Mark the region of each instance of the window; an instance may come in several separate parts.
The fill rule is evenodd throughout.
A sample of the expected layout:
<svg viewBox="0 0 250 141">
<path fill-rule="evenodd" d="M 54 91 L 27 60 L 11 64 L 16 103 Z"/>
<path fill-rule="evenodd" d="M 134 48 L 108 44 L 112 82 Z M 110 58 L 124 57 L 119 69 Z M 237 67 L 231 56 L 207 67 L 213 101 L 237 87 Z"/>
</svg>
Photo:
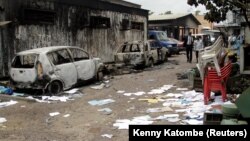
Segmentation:
<svg viewBox="0 0 250 141">
<path fill-rule="evenodd" d="M 34 54 L 30 54 L 28 55 L 24 55 L 16 56 L 12 64 L 12 67 L 15 68 L 33 68 L 36 60 L 36 56 L 38 55 Z"/>
<path fill-rule="evenodd" d="M 138 45 L 137 44 L 133 44 L 131 47 L 131 52 L 140 52 L 140 49 Z"/>
<path fill-rule="evenodd" d="M 131 22 L 131 29 L 143 30 L 142 31 L 144 30 L 144 23 L 138 22 Z"/>
<path fill-rule="evenodd" d="M 110 18 L 103 17 L 99 16 L 91 16 L 90 19 L 90 26 L 93 28 L 110 28 Z"/>
<path fill-rule="evenodd" d="M 127 19 L 123 19 L 121 25 L 121 30 L 129 30 L 130 28 L 130 21 Z"/>
<path fill-rule="evenodd" d="M 130 46 L 132 45 L 128 44 L 126 44 L 122 46 L 122 52 L 130 52 Z"/>
<path fill-rule="evenodd" d="M 23 15 L 22 22 L 26 24 L 54 24 L 55 17 L 55 13 L 56 12 L 47 10 L 31 9 L 24 9 L 23 11 Z"/>
<path fill-rule="evenodd" d="M 67 63 L 71 62 L 71 61 L 68 51 L 66 49 L 62 49 L 64 50 L 55 51 L 48 54 L 48 57 L 51 62 L 55 65 L 58 65 Z"/>
<path fill-rule="evenodd" d="M 76 61 L 77 61 L 89 59 L 89 57 L 88 53 L 79 49 L 72 48 L 71 50 L 70 48 L 71 54 L 72 52 L 72 56 L 75 62 Z"/>
</svg>

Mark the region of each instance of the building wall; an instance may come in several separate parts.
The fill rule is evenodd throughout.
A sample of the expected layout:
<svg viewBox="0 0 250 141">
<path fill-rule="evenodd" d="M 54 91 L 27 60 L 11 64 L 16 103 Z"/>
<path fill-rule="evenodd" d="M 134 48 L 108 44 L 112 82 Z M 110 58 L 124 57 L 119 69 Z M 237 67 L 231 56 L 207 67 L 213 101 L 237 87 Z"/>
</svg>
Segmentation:
<svg viewBox="0 0 250 141">
<path fill-rule="evenodd" d="M 184 15 L 181 17 L 175 17 L 174 19 L 172 15 L 172 19 L 168 18 L 164 19 L 165 18 L 158 18 L 160 19 L 155 18 L 151 18 L 151 20 L 149 20 L 149 29 L 156 30 L 160 30 L 167 31 L 167 33 L 169 37 L 173 37 L 179 40 L 182 40 L 186 34 L 187 35 L 191 30 L 192 33 L 196 33 L 196 29 L 198 29 L 198 25 L 197 23 L 192 16 L 193 15 Z M 165 14 L 164 16 L 166 16 Z"/>
<path fill-rule="evenodd" d="M 5 35 L 0 35 L 0 41 L 4 36 L 4 40 L 1 45 L 2 50 L 0 50 L 3 54 L 3 48 L 8 48 L 6 55 L 9 57 L 0 59 L 1 60 L 9 65 L 11 60 L 16 52 L 34 48 L 38 48 L 47 46 L 60 45 L 78 46 L 88 51 L 94 56 L 102 58 L 104 62 L 112 62 L 114 53 L 120 44 L 126 41 L 139 40 L 146 40 L 147 36 L 147 16 L 118 12 L 120 11 L 104 10 L 96 9 L 83 5 L 78 5 L 63 3 L 53 0 L 2 0 L 0 6 L 4 7 L 4 16 L 0 20 L 9 20 L 13 21 L 12 24 L 7 26 L 3 34 Z M 37 14 L 35 17 L 41 17 L 46 22 L 37 22 L 39 19 L 31 18 L 30 13 L 37 13 L 29 11 L 28 17 L 24 9 L 29 9 L 33 10 L 40 9 L 44 10 L 42 15 Z M 111 22 L 108 26 L 95 24 L 101 21 L 92 21 L 91 17 L 100 18 Z M 124 19 L 130 22 L 128 24 L 134 27 L 133 29 L 129 28 L 124 29 L 123 24 Z M 132 22 L 140 23 L 140 26 L 133 26 Z M 8 69 L 6 67 L 0 66 L 4 70 Z"/>
</svg>

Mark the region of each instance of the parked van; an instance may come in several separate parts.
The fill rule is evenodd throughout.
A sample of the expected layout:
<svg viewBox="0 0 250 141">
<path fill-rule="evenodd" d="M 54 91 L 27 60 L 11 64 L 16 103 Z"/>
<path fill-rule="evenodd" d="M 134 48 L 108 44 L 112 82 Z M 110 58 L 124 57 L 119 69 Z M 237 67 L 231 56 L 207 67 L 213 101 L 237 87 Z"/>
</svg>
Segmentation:
<svg viewBox="0 0 250 141">
<path fill-rule="evenodd" d="M 163 47 L 167 48 L 169 52 L 169 56 L 171 56 L 173 54 L 179 54 L 180 51 L 177 46 L 177 43 L 174 42 L 170 40 L 167 36 L 166 32 L 162 31 L 159 31 L 151 30 L 149 31 L 148 32 L 148 38 L 151 40 L 155 40 Z"/>
</svg>

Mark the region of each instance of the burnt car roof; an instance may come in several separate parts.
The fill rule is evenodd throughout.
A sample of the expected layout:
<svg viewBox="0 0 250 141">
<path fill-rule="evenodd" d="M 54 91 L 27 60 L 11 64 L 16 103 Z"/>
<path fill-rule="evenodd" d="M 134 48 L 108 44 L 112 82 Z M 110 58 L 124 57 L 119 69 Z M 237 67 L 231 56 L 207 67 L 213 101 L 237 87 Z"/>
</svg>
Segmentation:
<svg viewBox="0 0 250 141">
<path fill-rule="evenodd" d="M 45 47 L 33 49 L 22 51 L 16 54 L 18 55 L 22 55 L 34 53 L 37 54 L 46 53 L 52 51 L 62 49 L 69 48 L 73 47 L 71 48 L 78 48 L 80 47 L 72 46 L 47 46 L 49 47 Z"/>
</svg>

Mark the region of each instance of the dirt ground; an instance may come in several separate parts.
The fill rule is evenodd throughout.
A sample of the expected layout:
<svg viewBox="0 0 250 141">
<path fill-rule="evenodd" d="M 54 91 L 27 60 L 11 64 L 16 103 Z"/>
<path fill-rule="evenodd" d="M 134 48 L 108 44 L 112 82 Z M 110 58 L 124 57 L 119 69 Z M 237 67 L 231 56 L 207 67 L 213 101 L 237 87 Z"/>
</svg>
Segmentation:
<svg viewBox="0 0 250 141">
<path fill-rule="evenodd" d="M 111 141 L 128 141 L 128 130 L 121 130 L 113 126 L 113 125 L 117 119 L 130 119 L 134 117 L 148 115 L 146 112 L 147 108 L 162 107 L 162 103 L 149 103 L 146 101 L 138 101 L 142 98 L 153 98 L 155 95 L 129 96 L 125 96 L 116 92 L 120 90 L 131 93 L 141 91 L 148 92 L 154 88 L 162 87 L 164 85 L 174 85 L 180 88 L 188 87 L 188 82 L 183 80 L 178 80 L 176 73 L 180 73 L 184 72 L 188 69 L 195 67 L 195 63 L 187 63 L 185 54 L 181 54 L 179 55 L 175 55 L 169 58 L 169 62 L 164 64 L 156 65 L 154 67 L 141 72 L 114 76 L 110 77 L 108 85 L 102 89 L 98 90 L 90 88 L 91 85 L 86 85 L 79 88 L 83 95 L 80 97 L 75 97 L 74 100 L 70 100 L 66 102 L 41 103 L 30 100 L 15 98 L 12 96 L 8 96 L 7 100 L 14 100 L 18 102 L 17 104 L 2 108 L 0 108 L 0 117 L 4 117 L 7 121 L 1 124 L 0 125 L 0 140 L 3 141 L 103 141 L 107 140 Z M 113 99 L 115 102 L 100 106 L 93 106 L 87 102 L 93 100 L 100 100 L 102 99 Z M 112 110 L 112 114 L 104 114 L 97 109 L 108 108 Z M 169 123 L 166 121 L 159 121 L 152 124 L 180 124 L 179 122 L 173 123 Z M 56 116 L 50 116 L 49 114 L 54 112 L 59 112 L 60 114 Z M 112 138 L 103 137 L 104 134 L 109 134 L 113 135 Z M 165 114 L 163 113 L 148 113 L 154 116 Z M 171 92 L 175 92 L 177 88 L 173 88 L 168 91 Z M 68 118 L 63 116 L 69 114 Z"/>
</svg>

